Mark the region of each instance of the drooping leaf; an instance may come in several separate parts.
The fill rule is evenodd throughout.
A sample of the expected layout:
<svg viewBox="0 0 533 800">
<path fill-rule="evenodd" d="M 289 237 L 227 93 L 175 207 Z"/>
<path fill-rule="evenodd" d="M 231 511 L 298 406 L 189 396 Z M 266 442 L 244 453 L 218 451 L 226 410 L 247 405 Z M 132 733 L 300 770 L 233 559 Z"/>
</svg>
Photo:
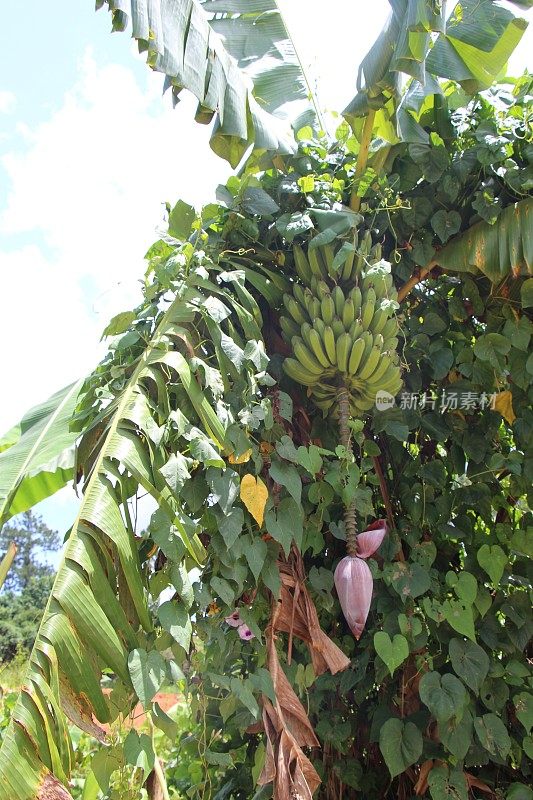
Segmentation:
<svg viewBox="0 0 533 800">
<path fill-rule="evenodd" d="M 211 139 L 212 149 L 236 167 L 251 142 L 256 149 L 287 153 L 295 150 L 293 135 L 286 120 L 287 116 L 295 118 L 307 107 L 307 83 L 284 22 L 275 4 L 267 0 L 257 3 L 251 9 L 248 3 L 234 0 L 192 0 L 176 2 L 161 0 L 134 2 L 130 0 L 97 0 L 97 8 L 107 3 L 112 13 L 114 30 L 125 30 L 130 19 L 133 35 L 142 51 L 146 51 L 148 64 L 153 69 L 164 74 L 166 87 L 170 87 L 175 101 L 183 87 L 198 98 L 197 122 L 206 123 L 216 120 Z"/>
<path fill-rule="evenodd" d="M 214 431 L 224 439 L 224 429 L 197 383 L 193 384 L 187 360 L 173 348 L 176 322 L 192 318 L 186 299 L 189 290 L 185 288 L 162 315 L 109 413 L 109 421 L 98 441 L 87 470 L 88 476 L 78 517 L 72 529 L 29 662 L 24 688 L 17 702 L 0 748 L 0 799 L 36 800 L 45 784 L 56 787 L 66 783 L 71 769 L 71 753 L 65 717 L 98 738 L 106 736 L 99 725 L 111 719 L 109 703 L 100 686 L 101 669 L 111 670 L 135 696 L 128 666 L 128 653 L 140 649 L 137 630 L 153 630 L 135 538 L 121 511 L 123 473 L 114 466 L 118 464 L 158 501 L 160 512 L 167 516 L 193 557 L 200 558 L 203 549 L 195 533 L 186 530 L 175 501 L 154 473 L 145 449 L 149 438 L 145 432 L 145 409 L 139 402 L 142 381 L 152 376 L 163 393 L 170 381 L 184 389 L 198 413 L 197 423 L 203 425 L 208 436 Z M 179 621 L 178 641 L 187 648 L 187 631 L 190 620 Z M 69 797 L 67 790 L 56 790 L 57 797 Z M 66 742 L 58 753 L 55 742 Z M 174 635 L 178 625 L 169 625 Z"/>
</svg>

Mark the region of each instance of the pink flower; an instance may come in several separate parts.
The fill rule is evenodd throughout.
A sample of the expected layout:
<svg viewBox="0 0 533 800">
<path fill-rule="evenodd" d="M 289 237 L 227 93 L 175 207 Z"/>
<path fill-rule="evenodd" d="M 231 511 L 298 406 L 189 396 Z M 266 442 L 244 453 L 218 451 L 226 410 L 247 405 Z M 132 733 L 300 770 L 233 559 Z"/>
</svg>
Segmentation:
<svg viewBox="0 0 533 800">
<path fill-rule="evenodd" d="M 243 623 L 238 628 L 238 633 L 240 638 L 244 641 L 248 641 L 255 637 L 254 635 L 247 625 Z"/>
<path fill-rule="evenodd" d="M 374 553 L 380 546 L 387 531 L 387 524 L 385 520 L 378 520 L 368 529 L 357 536 L 358 556 L 347 556 L 340 561 L 334 573 L 334 580 L 341 607 L 346 620 L 356 639 L 359 640 L 365 626 L 371 603 L 373 587 L 373 579 L 370 569 L 364 560 Z"/>
<path fill-rule="evenodd" d="M 225 618 L 225 622 L 232 627 L 238 628 L 244 624 L 240 616 L 239 610 L 235 609 L 230 616 Z"/>
</svg>

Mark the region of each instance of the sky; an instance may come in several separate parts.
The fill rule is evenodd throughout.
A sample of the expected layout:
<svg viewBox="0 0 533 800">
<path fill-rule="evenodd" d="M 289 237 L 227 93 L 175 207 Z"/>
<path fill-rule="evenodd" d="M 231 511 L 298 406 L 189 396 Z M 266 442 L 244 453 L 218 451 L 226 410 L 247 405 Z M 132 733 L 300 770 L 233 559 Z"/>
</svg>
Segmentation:
<svg viewBox="0 0 533 800">
<path fill-rule="evenodd" d="M 128 35 L 110 32 L 110 16 L 105 9 L 95 13 L 93 0 L 27 0 L 2 7 L 2 46 L 0 50 L 0 296 L 3 300 L 0 326 L 3 384 L 0 394 L 0 434 L 12 426 L 26 411 L 65 385 L 90 372 L 105 351 L 99 335 L 112 315 L 135 306 L 140 298 L 140 279 L 144 272 L 143 257 L 162 223 L 164 204 L 180 198 L 199 207 L 214 198 L 217 185 L 230 177 L 230 168 L 209 150 L 209 130 L 191 121 L 196 102 L 189 96 L 173 111 L 169 95 L 162 96 L 162 77 L 148 70 Z M 318 86 L 322 107 L 340 111 L 354 94 L 357 65 L 380 30 L 390 8 L 387 0 L 361 4 L 350 0 L 327 0 L 328 20 L 324 21 L 324 4 L 314 0 L 280 0 L 281 7 L 303 61 Z M 63 490 L 37 508 L 48 524 L 64 533 L 75 518 L 77 501 L 71 489 Z M 533 34 L 527 33 L 512 61 L 511 69 L 518 73 L 526 67 Z"/>
</svg>

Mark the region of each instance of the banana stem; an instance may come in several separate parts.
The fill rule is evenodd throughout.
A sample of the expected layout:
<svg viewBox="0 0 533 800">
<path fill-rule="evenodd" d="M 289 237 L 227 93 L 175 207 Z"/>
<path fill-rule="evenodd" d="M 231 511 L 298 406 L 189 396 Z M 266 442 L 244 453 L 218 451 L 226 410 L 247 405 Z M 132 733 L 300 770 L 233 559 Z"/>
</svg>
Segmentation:
<svg viewBox="0 0 533 800">
<path fill-rule="evenodd" d="M 357 194 L 357 188 L 358 181 L 364 172 L 366 168 L 368 160 L 369 149 L 371 142 L 373 127 L 376 111 L 372 108 L 366 116 L 362 131 L 360 147 L 356 164 L 354 175 L 354 183 L 350 200 L 350 206 L 351 210 L 358 212 L 361 204 L 361 198 Z"/>
<path fill-rule="evenodd" d="M 351 437 L 349 425 L 350 409 L 349 394 L 347 388 L 343 386 L 337 390 L 337 399 L 339 415 L 339 430 L 340 442 L 345 448 L 347 452 L 351 450 Z M 346 535 L 347 549 L 348 556 L 357 556 L 357 548 L 356 507 L 355 501 L 350 501 L 345 507 L 344 515 Z"/>
</svg>

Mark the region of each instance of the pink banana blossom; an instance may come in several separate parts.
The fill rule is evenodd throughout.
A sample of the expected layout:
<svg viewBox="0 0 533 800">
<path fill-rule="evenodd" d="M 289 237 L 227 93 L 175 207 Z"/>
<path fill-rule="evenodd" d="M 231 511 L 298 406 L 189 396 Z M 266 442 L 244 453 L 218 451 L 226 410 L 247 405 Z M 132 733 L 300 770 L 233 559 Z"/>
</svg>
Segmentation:
<svg viewBox="0 0 533 800">
<path fill-rule="evenodd" d="M 357 555 L 344 557 L 338 564 L 334 574 L 334 580 L 341 607 L 346 620 L 357 641 L 361 637 L 368 615 L 372 598 L 373 584 L 372 574 L 365 560 L 379 548 L 387 532 L 387 522 L 383 518 L 375 522 L 366 530 L 357 536 Z"/>
</svg>

